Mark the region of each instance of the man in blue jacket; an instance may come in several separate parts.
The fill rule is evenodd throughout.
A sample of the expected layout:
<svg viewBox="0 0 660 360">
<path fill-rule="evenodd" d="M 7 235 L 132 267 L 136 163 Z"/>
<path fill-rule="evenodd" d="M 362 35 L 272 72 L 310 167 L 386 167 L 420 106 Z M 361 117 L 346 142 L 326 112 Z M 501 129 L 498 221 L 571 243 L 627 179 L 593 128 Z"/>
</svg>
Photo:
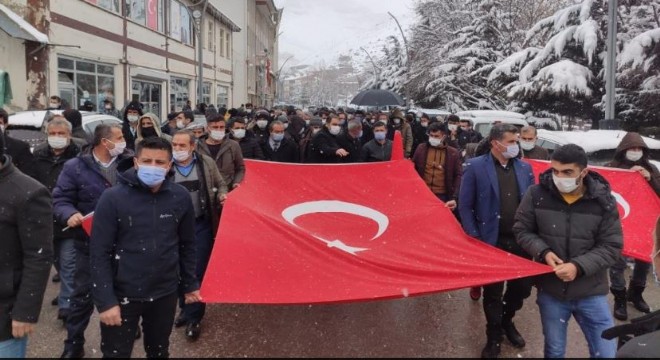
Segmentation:
<svg viewBox="0 0 660 360">
<path fill-rule="evenodd" d="M 162 138 L 148 138 L 137 144 L 134 168 L 120 174 L 117 185 L 103 193 L 96 208 L 90 242 L 91 278 L 95 285 L 92 290 L 94 302 L 100 314 L 101 328 L 101 348 L 104 357 L 130 358 L 139 322 L 142 318 L 145 351 L 148 358 L 169 358 L 169 338 L 173 326 L 179 289 L 184 294 L 186 303 L 201 302 L 198 280 L 195 275 L 195 212 L 190 195 L 186 189 L 166 178 L 172 166 L 172 145 Z"/>
<path fill-rule="evenodd" d="M 517 243 L 513 233 L 514 217 L 518 206 L 528 188 L 534 184 L 534 176 L 531 166 L 519 159 L 518 130 L 515 126 L 506 124 L 497 124 L 491 130 L 489 139 L 491 150 L 488 154 L 468 160 L 465 165 L 460 189 L 458 205 L 462 225 L 467 234 L 491 245 L 513 254 L 527 258 L 531 258 Z M 525 347 L 525 341 L 515 327 L 513 321 L 514 313 L 521 309 L 525 298 L 530 297 L 532 282 L 530 278 L 508 281 L 505 294 L 504 289 L 505 281 L 484 286 L 483 307 L 487 322 L 487 343 L 480 355 L 485 358 L 493 358 L 499 355 L 503 332 L 515 347 Z"/>
</svg>

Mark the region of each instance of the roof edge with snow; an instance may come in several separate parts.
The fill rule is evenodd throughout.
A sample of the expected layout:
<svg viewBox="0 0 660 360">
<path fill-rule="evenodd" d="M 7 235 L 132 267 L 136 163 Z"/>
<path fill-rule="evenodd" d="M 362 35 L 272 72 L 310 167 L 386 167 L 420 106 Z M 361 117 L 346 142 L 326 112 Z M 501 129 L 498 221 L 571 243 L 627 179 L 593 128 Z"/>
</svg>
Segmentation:
<svg viewBox="0 0 660 360">
<path fill-rule="evenodd" d="M 10 35 L 12 37 L 45 44 L 49 44 L 48 36 L 39 31 L 20 16 L 5 6 L 0 3 L 0 28 Z"/>
</svg>

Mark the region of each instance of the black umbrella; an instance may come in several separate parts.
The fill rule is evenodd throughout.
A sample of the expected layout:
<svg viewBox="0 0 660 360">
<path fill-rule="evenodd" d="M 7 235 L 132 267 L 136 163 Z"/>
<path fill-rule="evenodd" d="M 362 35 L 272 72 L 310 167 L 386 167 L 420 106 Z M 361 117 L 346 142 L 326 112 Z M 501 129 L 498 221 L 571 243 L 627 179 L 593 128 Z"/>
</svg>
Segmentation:
<svg viewBox="0 0 660 360">
<path fill-rule="evenodd" d="M 402 106 L 406 104 L 400 95 L 388 90 L 379 90 L 371 89 L 369 90 L 364 90 L 359 93 L 352 99 L 351 104 L 362 106 L 380 106 L 397 105 Z"/>
</svg>

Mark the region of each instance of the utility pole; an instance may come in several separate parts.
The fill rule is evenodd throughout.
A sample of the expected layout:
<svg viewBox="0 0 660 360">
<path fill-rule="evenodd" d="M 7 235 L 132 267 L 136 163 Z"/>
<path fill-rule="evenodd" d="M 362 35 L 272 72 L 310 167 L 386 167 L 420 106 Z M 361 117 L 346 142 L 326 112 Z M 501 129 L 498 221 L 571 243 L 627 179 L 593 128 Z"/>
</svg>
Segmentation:
<svg viewBox="0 0 660 360">
<path fill-rule="evenodd" d="M 388 11 L 388 14 L 393 18 L 397 25 L 401 33 L 403 40 L 406 54 L 405 63 L 406 70 L 409 70 L 409 66 L 411 58 L 411 53 L 408 46 L 408 43 L 403 30 L 398 20 L 392 13 Z M 403 84 L 404 95 L 407 106 L 410 101 L 407 88 L 407 81 L 404 81 Z M 408 71 L 405 72 L 408 74 Z"/>
<path fill-rule="evenodd" d="M 608 23 L 607 54 L 607 59 L 605 72 L 606 84 L 605 115 L 605 120 L 610 120 L 616 124 L 615 102 L 616 82 L 616 57 L 617 49 L 616 45 L 617 23 L 617 0 L 609 0 Z"/>
<path fill-rule="evenodd" d="M 378 83 L 380 80 L 380 68 L 378 67 L 373 59 L 367 50 L 362 47 L 359 48 L 364 51 L 367 55 L 374 68 L 374 74 L 376 79 L 376 83 Z"/>
</svg>

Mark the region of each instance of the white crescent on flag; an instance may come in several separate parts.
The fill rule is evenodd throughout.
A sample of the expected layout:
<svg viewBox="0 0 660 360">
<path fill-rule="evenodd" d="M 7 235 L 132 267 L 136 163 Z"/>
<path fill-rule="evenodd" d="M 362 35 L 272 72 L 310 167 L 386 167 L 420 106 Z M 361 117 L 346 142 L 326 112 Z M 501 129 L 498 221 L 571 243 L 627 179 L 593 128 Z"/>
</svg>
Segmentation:
<svg viewBox="0 0 660 360">
<path fill-rule="evenodd" d="M 625 199 L 622 195 L 616 192 L 613 191 L 611 192 L 614 197 L 619 205 L 623 208 L 624 212 L 624 217 L 623 215 L 622 220 L 626 218 L 630 215 L 631 209 L 630 205 Z"/>
<path fill-rule="evenodd" d="M 331 213 L 335 212 L 351 214 L 371 219 L 378 224 L 378 232 L 371 240 L 378 238 L 386 231 L 389 225 L 389 217 L 380 212 L 365 206 L 341 201 L 331 200 L 323 200 L 319 201 L 307 202 L 294 205 L 287 208 L 282 212 L 282 216 L 289 224 L 301 228 L 295 223 L 295 219 L 303 215 L 318 213 Z M 364 248 L 353 247 L 345 244 L 340 240 L 336 240 L 330 241 L 313 234 L 310 235 L 326 243 L 329 247 L 333 247 L 345 252 L 355 255 L 359 252 L 370 249 Z"/>
</svg>

